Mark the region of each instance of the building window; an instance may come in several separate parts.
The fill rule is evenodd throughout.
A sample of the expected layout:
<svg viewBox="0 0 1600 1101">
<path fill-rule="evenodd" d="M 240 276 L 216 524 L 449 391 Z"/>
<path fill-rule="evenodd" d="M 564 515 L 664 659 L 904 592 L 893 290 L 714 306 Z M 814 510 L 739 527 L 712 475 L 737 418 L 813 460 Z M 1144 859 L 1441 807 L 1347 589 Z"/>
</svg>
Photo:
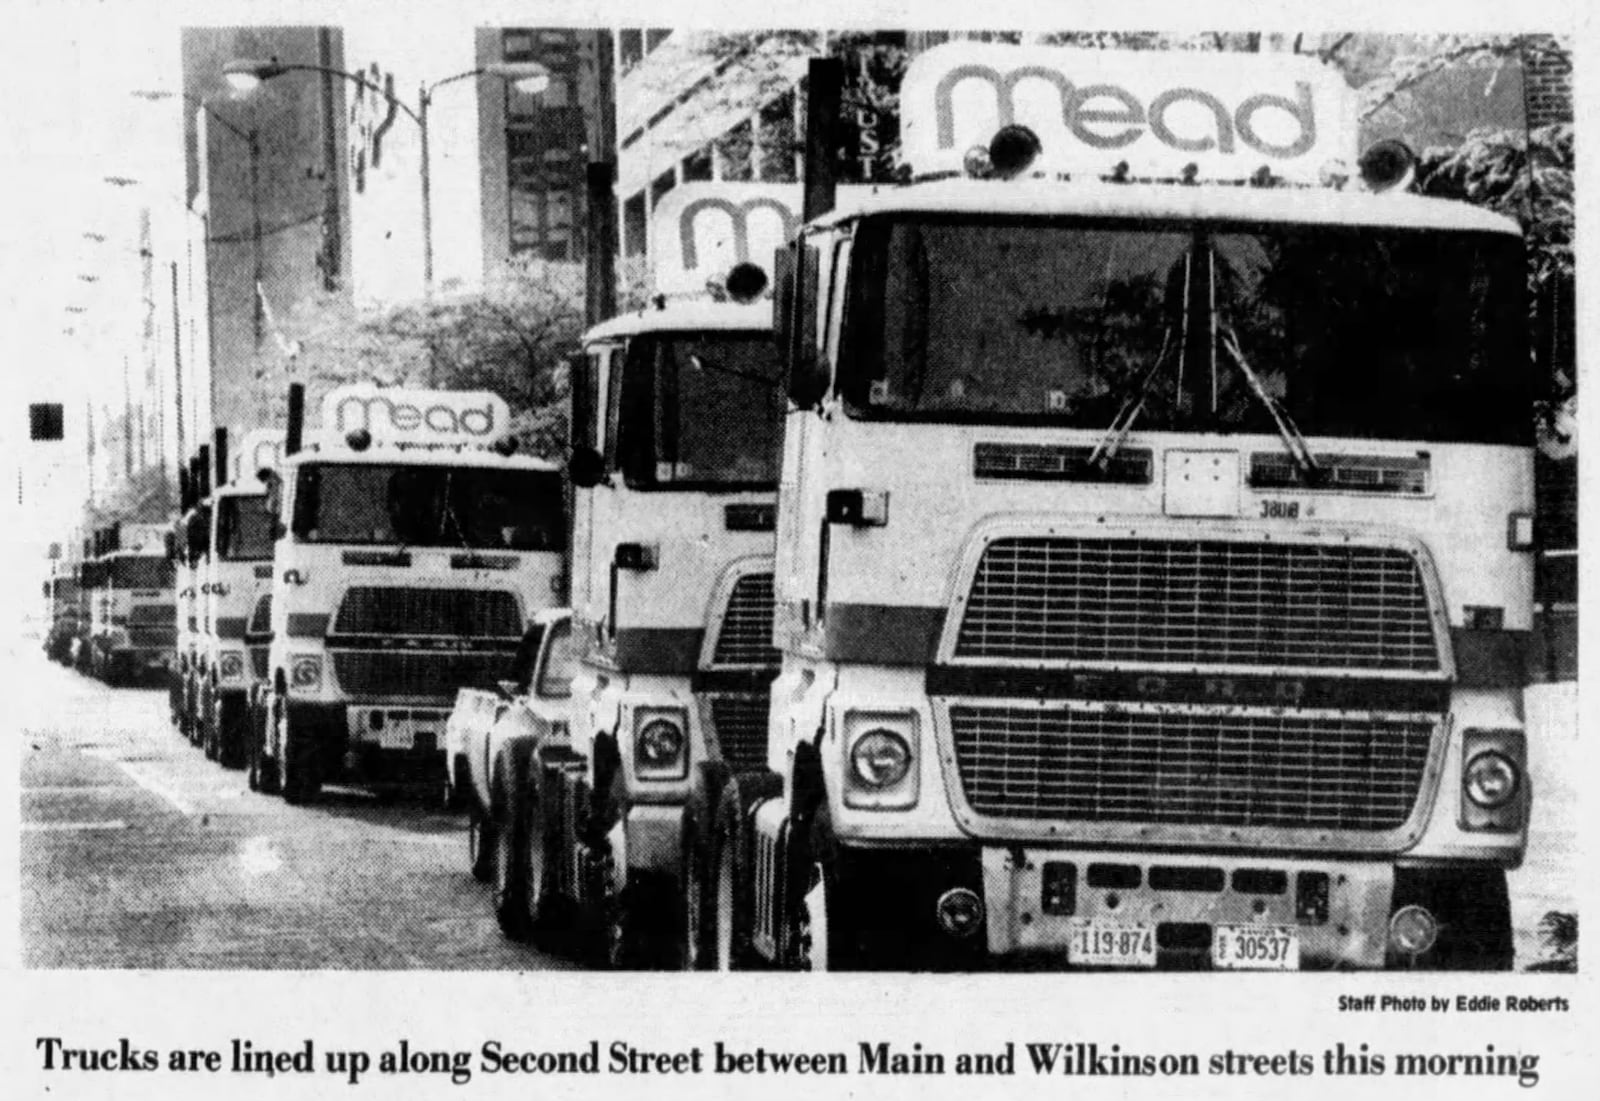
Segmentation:
<svg viewBox="0 0 1600 1101">
<path fill-rule="evenodd" d="M 675 174 L 672 169 L 668 169 L 653 180 L 650 187 L 651 207 L 658 205 L 662 198 L 676 185 Z"/>
<path fill-rule="evenodd" d="M 720 161 L 720 179 L 730 181 L 747 181 L 754 178 L 752 164 L 753 130 L 748 119 L 728 131 L 717 143 L 717 155 Z"/>
<path fill-rule="evenodd" d="M 759 117 L 759 178 L 764 181 L 789 182 L 796 180 L 796 163 L 797 141 L 795 121 L 795 98 L 792 92 L 787 92 L 762 108 Z"/>
<path fill-rule="evenodd" d="M 684 158 L 680 165 L 681 178 L 684 183 L 699 181 L 708 181 L 714 179 L 713 166 L 713 153 L 711 147 L 708 145 Z"/>
<path fill-rule="evenodd" d="M 502 48 L 504 61 L 525 61 L 535 59 L 536 50 L 534 32 L 527 29 L 506 29 L 502 35 Z"/>
<path fill-rule="evenodd" d="M 644 53 L 647 55 L 653 52 L 669 38 L 672 32 L 670 29 L 650 29 L 645 31 Z"/>
<path fill-rule="evenodd" d="M 631 257 L 644 255 L 647 249 L 647 223 L 646 200 L 644 192 L 640 191 L 625 202 L 623 206 L 623 240 L 624 256 Z"/>
<path fill-rule="evenodd" d="M 619 32 L 617 42 L 619 67 L 625 71 L 640 61 L 644 55 L 643 44 L 643 32 L 639 30 L 630 30 L 624 29 Z"/>
</svg>

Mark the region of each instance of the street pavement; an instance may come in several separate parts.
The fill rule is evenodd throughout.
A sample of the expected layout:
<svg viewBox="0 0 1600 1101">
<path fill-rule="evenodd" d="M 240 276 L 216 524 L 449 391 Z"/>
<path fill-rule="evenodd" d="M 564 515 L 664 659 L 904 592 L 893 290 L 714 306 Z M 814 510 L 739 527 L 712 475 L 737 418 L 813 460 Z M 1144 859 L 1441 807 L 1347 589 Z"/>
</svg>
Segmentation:
<svg viewBox="0 0 1600 1101">
<path fill-rule="evenodd" d="M 492 916 L 485 888 L 467 874 L 464 820 L 410 799 L 383 803 L 362 792 L 331 787 L 317 805 L 299 808 L 248 790 L 242 771 L 224 770 L 172 730 L 164 690 L 109 688 L 23 652 L 7 672 L 23 685 L 20 708 L 0 721 L 21 733 L 21 935 L 24 965 L 37 968 L 334 969 L 521 970 L 574 966 L 570 962 L 504 940 Z"/>
<path fill-rule="evenodd" d="M 313 807 L 289 807 L 280 798 L 248 792 L 242 772 L 223 770 L 182 739 L 169 725 L 164 690 L 112 689 L 45 661 L 34 646 L 15 646 L 7 670 L 21 687 L 0 725 L 21 733 L 21 931 L 24 965 L 41 968 L 354 969 L 504 970 L 573 967 L 575 962 L 504 941 L 490 913 L 486 891 L 466 871 L 464 820 L 413 800 L 383 803 L 362 792 L 333 788 Z M 1575 684 L 1537 686 L 1528 696 L 1530 760 L 1535 798 L 1527 862 L 1510 876 L 1519 970 L 1545 956 L 1537 924 L 1552 909 L 1576 912 L 1578 741 Z"/>
</svg>

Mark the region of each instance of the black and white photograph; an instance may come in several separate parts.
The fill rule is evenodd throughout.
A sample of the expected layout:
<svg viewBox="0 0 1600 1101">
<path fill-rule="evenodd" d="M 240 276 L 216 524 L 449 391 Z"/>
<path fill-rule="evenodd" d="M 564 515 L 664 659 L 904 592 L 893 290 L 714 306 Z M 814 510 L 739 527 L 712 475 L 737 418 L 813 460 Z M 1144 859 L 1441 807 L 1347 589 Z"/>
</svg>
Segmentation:
<svg viewBox="0 0 1600 1101">
<path fill-rule="evenodd" d="M 1539 4 L 1505 27 L 1442 6 L 1388 29 L 1369 9 L 1249 12 L 1078 13 L 1069 5 L 744 11 L 437 1 L 402 5 L 17 4 L 0 141 L 13 168 L 3 266 L 6 602 L 5 718 L 19 808 L 8 968 L 39 1022 L 7 1030 L 28 1090 L 94 1097 L 146 1070 L 135 1089 L 208 1095 L 497 1089 L 510 1096 L 746 1087 L 860 1092 L 882 1077 L 925 1076 L 943 1096 L 1045 1075 L 1158 1077 L 1190 1096 L 1265 1089 L 1281 1074 L 1474 1092 L 1578 1083 L 1580 832 L 1578 356 L 1594 333 L 1578 290 L 1575 90 L 1589 87 L 1580 10 Z M 343 1012 L 295 1009 L 296 981 L 359 1009 L 374 1040 L 339 1044 Z M 1200 1030 L 1193 1044 L 1140 1022 L 1142 998 Z M 789 1031 L 779 1007 L 847 1006 Z"/>
</svg>

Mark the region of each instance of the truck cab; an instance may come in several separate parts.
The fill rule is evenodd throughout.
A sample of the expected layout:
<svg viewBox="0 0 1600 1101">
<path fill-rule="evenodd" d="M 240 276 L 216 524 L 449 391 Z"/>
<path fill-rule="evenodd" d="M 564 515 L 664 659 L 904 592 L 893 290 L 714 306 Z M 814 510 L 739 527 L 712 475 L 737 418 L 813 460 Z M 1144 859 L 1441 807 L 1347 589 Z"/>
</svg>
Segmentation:
<svg viewBox="0 0 1600 1101">
<path fill-rule="evenodd" d="M 205 552 L 200 561 L 197 597 L 204 612 L 198 619 L 195 663 L 198 739 L 208 756 L 228 767 L 242 767 L 246 761 L 251 696 L 264 681 L 248 651 L 250 620 L 270 597 L 272 580 L 273 518 L 265 508 L 266 490 L 260 475 L 276 471 L 284 433 L 276 430 L 255 430 L 243 439 L 237 469 L 230 466 L 226 430 L 218 429 L 212 451 L 217 464 L 217 487 L 210 496 Z"/>
<path fill-rule="evenodd" d="M 494 394 L 345 387 L 324 398 L 322 430 L 302 448 L 293 422 L 268 502 L 277 521 L 265 683 L 257 695 L 258 727 L 250 770 L 252 783 L 297 803 L 315 798 L 324 781 L 379 786 L 433 782 L 443 767 L 443 731 L 457 688 L 471 684 L 492 686 L 535 612 L 559 602 L 565 591 L 565 521 L 560 471 L 545 460 L 517 455 L 506 431 L 510 410 Z"/>
<path fill-rule="evenodd" d="M 1528 802 L 1518 646 L 1531 621 L 1531 422 L 1521 242 L 1514 223 L 1470 206 L 1406 195 L 1392 156 L 1356 158 L 1343 82 L 1304 59 L 1051 50 L 956 44 L 918 55 L 901 94 L 912 183 L 839 203 L 796 237 L 800 281 L 788 322 L 790 396 L 779 491 L 776 632 L 784 666 L 772 694 L 768 758 L 773 791 L 719 831 L 708 891 L 719 896 L 719 962 L 728 966 L 978 968 L 1021 959 L 1061 967 L 1257 969 L 1510 966 L 1511 944 L 1505 873 L 1523 858 Z"/>
<path fill-rule="evenodd" d="M 100 556 L 95 560 L 90 629 L 90 670 L 95 676 L 114 686 L 162 678 L 171 664 L 174 650 L 172 572 L 164 551 L 164 532 L 161 525 L 118 523 L 100 531 Z"/>
</svg>

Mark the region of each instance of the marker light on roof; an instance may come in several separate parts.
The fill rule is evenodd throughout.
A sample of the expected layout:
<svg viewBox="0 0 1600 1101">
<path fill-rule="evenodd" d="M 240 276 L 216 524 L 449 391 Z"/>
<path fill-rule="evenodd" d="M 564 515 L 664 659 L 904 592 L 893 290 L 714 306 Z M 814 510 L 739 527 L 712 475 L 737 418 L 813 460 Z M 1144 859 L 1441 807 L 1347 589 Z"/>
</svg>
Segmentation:
<svg viewBox="0 0 1600 1101">
<path fill-rule="evenodd" d="M 993 173 L 993 169 L 988 148 L 981 145 L 975 145 L 969 149 L 964 156 L 963 169 L 969 177 L 981 179 L 989 177 Z"/>
<path fill-rule="evenodd" d="M 1028 169 L 1042 152 L 1042 145 L 1036 133 L 1028 127 L 1014 124 L 1002 127 L 993 137 L 988 148 L 988 155 L 994 175 L 1006 179 L 1015 177 Z"/>
<path fill-rule="evenodd" d="M 353 451 L 365 451 L 372 445 L 372 435 L 366 428 L 351 430 L 346 436 L 346 442 Z"/>
<path fill-rule="evenodd" d="M 725 285 L 729 298 L 738 303 L 749 303 L 759 298 L 768 286 L 768 278 L 764 270 L 756 264 L 742 261 L 731 269 L 725 281 Z"/>
<path fill-rule="evenodd" d="M 1362 181 L 1372 192 L 1405 191 L 1415 178 L 1417 159 L 1415 154 L 1404 142 L 1394 139 L 1385 139 L 1370 146 L 1362 153 L 1358 163 Z"/>
</svg>

